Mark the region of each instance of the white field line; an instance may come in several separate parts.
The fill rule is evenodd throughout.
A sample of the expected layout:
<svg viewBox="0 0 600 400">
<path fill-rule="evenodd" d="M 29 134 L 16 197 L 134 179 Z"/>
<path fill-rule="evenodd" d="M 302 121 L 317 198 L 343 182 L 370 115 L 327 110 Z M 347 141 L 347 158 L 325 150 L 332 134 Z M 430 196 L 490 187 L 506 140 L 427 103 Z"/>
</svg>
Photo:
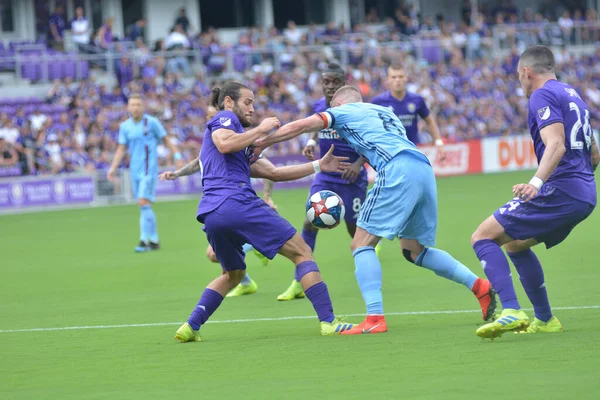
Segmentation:
<svg viewBox="0 0 600 400">
<path fill-rule="evenodd" d="M 79 326 L 54 327 L 38 328 L 8 329 L 0 330 L 0 333 L 39 332 L 76 330 L 97 329 L 108 329 L 129 328 L 150 327 L 173 326 L 181 325 L 183 322 L 159 322 L 157 323 L 123 324 L 119 325 L 101 325 Z M 208 321 L 208 323 L 215 324 L 247 323 L 252 322 L 286 321 L 291 320 L 316 319 L 315 315 L 309 316 L 297 316 L 266 318 L 238 319 L 230 320 L 220 320 Z M 386 313 L 387 316 L 433 315 L 473 313 L 478 313 L 482 310 L 441 310 L 439 311 L 419 311 L 397 312 Z M 591 305 L 589 306 L 575 306 L 553 307 L 553 310 L 571 310 L 600 309 L 600 305 Z M 361 314 L 343 314 L 350 317 L 361 316 L 365 316 L 362 312 Z M 533 309 L 524 309 L 530 311 Z"/>
</svg>

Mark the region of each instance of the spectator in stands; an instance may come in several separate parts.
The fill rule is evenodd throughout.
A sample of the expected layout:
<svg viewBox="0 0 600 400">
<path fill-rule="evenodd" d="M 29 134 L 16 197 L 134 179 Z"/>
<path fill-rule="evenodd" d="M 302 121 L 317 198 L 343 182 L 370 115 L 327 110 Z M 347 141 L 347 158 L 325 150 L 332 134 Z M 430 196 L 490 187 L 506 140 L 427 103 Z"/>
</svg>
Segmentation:
<svg viewBox="0 0 600 400">
<path fill-rule="evenodd" d="M 284 36 L 286 40 L 290 43 L 295 46 L 300 45 L 302 37 L 302 33 L 297 27 L 295 22 L 291 20 L 287 22 L 287 28 L 284 32 Z"/>
<path fill-rule="evenodd" d="M 108 50 L 109 46 L 113 43 L 114 39 L 112 31 L 113 19 L 111 18 L 107 18 L 102 26 L 98 30 L 95 36 L 94 40 L 94 44 L 98 47 L 103 50 Z"/>
<path fill-rule="evenodd" d="M 80 6 L 75 9 L 76 16 L 71 22 L 71 27 L 72 37 L 80 52 L 86 52 L 86 48 L 90 41 L 91 28 L 88 19 L 84 15 L 84 9 Z"/>
<path fill-rule="evenodd" d="M 381 20 L 379 16 L 378 11 L 376 7 L 370 7 L 369 11 L 368 12 L 365 16 L 365 22 L 368 23 L 372 24 L 376 24 L 381 22 Z"/>
<path fill-rule="evenodd" d="M 185 53 L 190 47 L 190 42 L 185 34 L 181 25 L 177 24 L 165 40 L 165 46 L 167 51 L 176 53 L 167 61 L 167 71 L 175 73 L 182 73 L 187 76 L 191 75 L 191 69 Z"/>
<path fill-rule="evenodd" d="M 14 116 L 13 119 L 15 125 L 20 128 L 24 126 L 27 122 L 28 124 L 28 119 L 23 108 L 24 107 L 18 107 Z"/>
<path fill-rule="evenodd" d="M 116 77 L 120 87 L 124 87 L 130 83 L 133 79 L 133 65 L 129 57 L 123 57 L 118 61 L 117 66 L 115 70 Z"/>
<path fill-rule="evenodd" d="M 558 20 L 558 24 L 560 28 L 563 38 L 564 44 L 568 44 L 572 43 L 573 37 L 573 29 L 574 23 L 570 16 L 570 12 L 566 9 Z"/>
<path fill-rule="evenodd" d="M 190 22 L 188 17 L 187 16 L 186 8 L 182 7 L 179 12 L 179 16 L 175 19 L 174 26 L 179 25 L 181 26 L 182 30 L 185 35 L 189 35 L 190 31 L 193 29 Z"/>
<path fill-rule="evenodd" d="M 38 132 L 44 127 L 47 122 L 49 122 L 48 117 L 44 114 L 42 114 L 40 109 L 36 106 L 33 113 L 30 117 L 31 127 L 34 132 Z"/>
<path fill-rule="evenodd" d="M 46 136 L 46 142 L 43 146 L 43 149 L 46 154 L 48 158 L 50 171 L 54 174 L 58 173 L 62 168 L 64 164 L 62 154 L 62 149 L 56 134 L 51 133 Z"/>
<path fill-rule="evenodd" d="M 428 36 L 439 35 L 440 31 L 439 27 L 434 22 L 432 17 L 430 16 L 425 16 L 423 24 L 419 27 L 419 32 Z"/>
<path fill-rule="evenodd" d="M 138 38 L 144 38 L 144 29 L 147 23 L 145 18 L 140 18 L 134 23 L 128 26 L 126 32 L 127 32 L 126 37 L 127 35 L 128 40 L 136 42 Z"/>
<path fill-rule="evenodd" d="M 62 6 L 58 5 L 55 9 L 55 13 L 50 16 L 49 21 L 49 45 L 53 47 L 56 51 L 64 51 L 64 38 L 63 34 L 66 27 L 66 22 L 63 15 L 64 11 Z"/>
<path fill-rule="evenodd" d="M 11 167 L 17 165 L 18 161 L 19 161 L 19 157 L 17 152 L 12 144 L 8 142 L 5 138 L 0 136 L 0 167 Z"/>
<path fill-rule="evenodd" d="M 13 119 L 9 117 L 5 114 L 0 115 L 0 138 L 2 138 L 11 144 L 15 144 L 19 136 L 19 132 L 18 128 L 14 126 Z"/>
</svg>

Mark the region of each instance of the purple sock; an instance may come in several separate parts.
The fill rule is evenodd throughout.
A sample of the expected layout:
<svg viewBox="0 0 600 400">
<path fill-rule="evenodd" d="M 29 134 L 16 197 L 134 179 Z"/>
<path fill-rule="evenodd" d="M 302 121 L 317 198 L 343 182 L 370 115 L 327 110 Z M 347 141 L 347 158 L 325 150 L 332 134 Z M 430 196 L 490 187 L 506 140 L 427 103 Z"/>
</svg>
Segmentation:
<svg viewBox="0 0 600 400">
<path fill-rule="evenodd" d="M 308 288 L 305 292 L 306 296 L 311 302 L 318 316 L 320 322 L 332 322 L 335 318 L 334 316 L 332 303 L 329 295 L 327 286 L 324 282 L 320 282 Z"/>
<path fill-rule="evenodd" d="M 316 239 L 318 231 L 312 231 L 304 229 L 302 231 L 302 235 L 301 235 L 303 239 L 311 249 L 314 252 L 315 247 L 316 243 Z"/>
<path fill-rule="evenodd" d="M 477 242 L 472 246 L 492 286 L 499 296 L 504 309 L 521 309 L 517 299 L 513 283 L 509 264 L 507 259 L 499 245 L 492 240 L 486 239 Z"/>
<path fill-rule="evenodd" d="M 206 288 L 203 293 L 194 310 L 187 321 L 194 330 L 198 330 L 202 324 L 204 324 L 220 305 L 223 300 L 223 296 L 212 289 Z"/>
<path fill-rule="evenodd" d="M 520 280 L 526 293 L 534 308 L 535 317 L 544 322 L 546 322 L 552 318 L 552 313 L 547 294 L 544 278 L 544 273 L 538 258 L 532 250 L 528 249 L 520 252 L 508 254 L 520 276 Z"/>
</svg>

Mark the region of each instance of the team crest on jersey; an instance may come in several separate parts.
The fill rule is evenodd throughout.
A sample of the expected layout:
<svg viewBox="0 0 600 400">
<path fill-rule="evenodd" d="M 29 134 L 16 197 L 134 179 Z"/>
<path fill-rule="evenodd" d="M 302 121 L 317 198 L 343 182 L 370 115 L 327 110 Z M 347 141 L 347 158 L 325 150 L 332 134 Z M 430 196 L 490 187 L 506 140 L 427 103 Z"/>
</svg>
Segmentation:
<svg viewBox="0 0 600 400">
<path fill-rule="evenodd" d="M 407 106 L 407 108 L 410 113 L 414 113 L 416 110 L 416 105 L 413 103 L 408 103 Z"/>
<path fill-rule="evenodd" d="M 221 125 L 227 127 L 231 125 L 231 119 L 229 118 L 225 118 L 221 117 L 219 121 Z"/>
<path fill-rule="evenodd" d="M 550 110 L 549 106 L 546 106 L 538 110 L 538 114 L 539 118 L 543 121 L 548 119 L 550 116 Z"/>
</svg>

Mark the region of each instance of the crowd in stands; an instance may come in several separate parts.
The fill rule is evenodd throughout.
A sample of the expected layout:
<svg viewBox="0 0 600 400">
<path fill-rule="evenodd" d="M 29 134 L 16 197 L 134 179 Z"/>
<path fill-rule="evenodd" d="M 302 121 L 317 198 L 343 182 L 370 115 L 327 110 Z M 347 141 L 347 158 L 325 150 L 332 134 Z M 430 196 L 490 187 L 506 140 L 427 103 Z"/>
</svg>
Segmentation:
<svg viewBox="0 0 600 400">
<path fill-rule="evenodd" d="M 169 134 L 188 159 L 195 157 L 201 146 L 211 85 L 206 75 L 210 70 L 191 63 L 185 55 L 165 57 L 153 55 L 143 38 L 144 19 L 128 26 L 127 35 L 137 43 L 135 48 L 116 61 L 117 85 L 109 87 L 97 84 L 92 77 L 75 83 L 70 77 L 55 81 L 46 99 L 37 104 L 32 99 L 0 100 L 0 173 L 17 170 L 21 174 L 40 174 L 107 169 L 115 151 L 120 122 L 127 118 L 126 103 L 128 95 L 135 92 L 143 93 L 148 112 L 162 119 Z M 527 129 L 527 100 L 523 95 L 516 74 L 518 57 L 524 38 L 508 33 L 505 39 L 511 41 L 511 51 L 504 59 L 484 57 L 486 42 L 480 39 L 478 47 L 471 47 L 473 31 L 483 38 L 488 37 L 488 21 L 481 12 L 472 19 L 466 0 L 463 9 L 464 20 L 457 23 L 427 18 L 418 25 L 411 9 L 400 9 L 393 18 L 381 19 L 372 11 L 367 16 L 367 22 L 384 22 L 387 28 L 364 36 L 353 37 L 352 41 L 365 47 L 349 48 L 347 80 L 359 88 L 366 100 L 385 90 L 386 67 L 391 63 L 403 62 L 407 70 L 410 82 L 408 90 L 421 94 L 435 114 L 445 142 L 456 142 L 485 137 L 525 133 Z M 340 53 L 326 45 L 341 39 L 343 28 L 330 24 L 322 31 L 313 26 L 301 34 L 291 21 L 283 32 L 251 28 L 240 37 L 235 49 L 278 46 L 283 55 L 281 69 L 276 71 L 269 56 L 256 55 L 234 76 L 252 88 L 256 96 L 254 121 L 258 122 L 268 116 L 277 116 L 284 123 L 312 113 L 311 104 L 322 96 L 318 73 L 330 62 L 339 60 Z M 592 109 L 592 120 L 600 119 L 600 48 L 593 54 L 574 56 L 566 45 L 556 56 L 560 78 L 576 87 Z M 212 28 L 195 36 L 190 35 L 193 29 L 182 9 L 170 34 L 155 46 L 154 50 L 178 50 L 200 45 L 203 66 L 208 66 L 221 47 L 218 35 Z M 451 39 L 444 42 L 442 56 L 435 62 L 422 62 L 410 48 L 380 46 L 382 42 L 393 41 L 407 34 L 442 34 L 446 31 Z M 517 13 L 508 1 L 503 9 L 491 11 L 498 24 L 535 20 L 544 14 Z M 270 148 L 271 154 L 300 153 L 306 138 L 299 139 Z M 93 41 L 99 46 L 114 39 L 108 21 Z M 324 44 L 318 50 L 307 52 L 293 51 L 300 44 Z M 162 165 L 170 164 L 172 158 L 167 149 L 160 147 L 159 156 Z M 420 128 L 424 142 L 431 140 L 423 124 Z M 590 11 L 574 15 L 598 18 Z M 61 24 L 56 23 L 56 33 L 60 33 Z M 589 30 L 588 35 L 597 35 L 597 31 Z M 361 25 L 352 29 L 360 33 Z M 53 42 L 61 42 L 54 35 Z"/>
</svg>

